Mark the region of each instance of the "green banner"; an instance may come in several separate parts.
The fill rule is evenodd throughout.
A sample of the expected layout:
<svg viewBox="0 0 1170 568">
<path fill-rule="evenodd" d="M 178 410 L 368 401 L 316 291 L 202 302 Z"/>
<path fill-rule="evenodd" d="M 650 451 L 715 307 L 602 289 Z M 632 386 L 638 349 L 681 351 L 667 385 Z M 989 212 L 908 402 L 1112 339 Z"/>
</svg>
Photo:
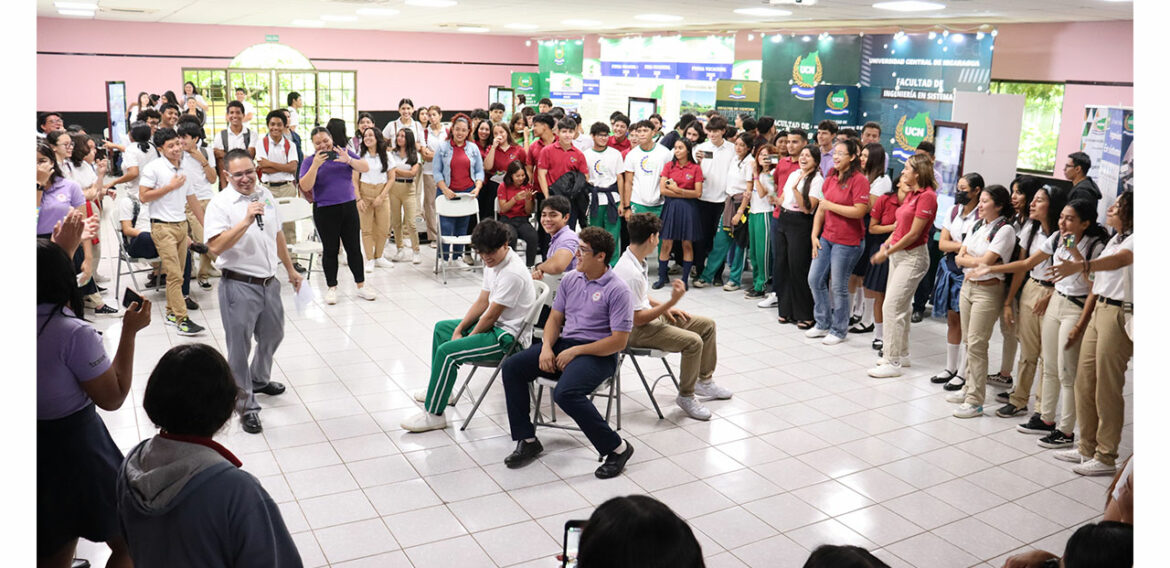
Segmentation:
<svg viewBox="0 0 1170 568">
<path fill-rule="evenodd" d="M 549 40 L 540 42 L 538 53 L 539 70 L 543 73 L 560 73 L 581 75 L 583 66 L 583 40 Z"/>
<path fill-rule="evenodd" d="M 542 78 L 540 73 L 531 73 L 513 72 L 511 75 L 511 85 L 514 90 L 516 96 L 524 95 L 525 100 L 524 106 L 535 106 L 539 99 L 545 95 Z"/>
<path fill-rule="evenodd" d="M 854 85 L 860 83 L 861 37 L 856 35 L 838 36 L 772 36 L 763 43 L 762 55 L 763 65 L 763 113 L 776 118 L 778 127 L 810 127 L 813 119 L 815 88 L 819 84 Z"/>
<path fill-rule="evenodd" d="M 739 114 L 748 114 L 754 117 L 760 117 L 761 83 L 756 81 L 720 80 L 716 84 L 715 109 L 731 121 Z"/>
</svg>

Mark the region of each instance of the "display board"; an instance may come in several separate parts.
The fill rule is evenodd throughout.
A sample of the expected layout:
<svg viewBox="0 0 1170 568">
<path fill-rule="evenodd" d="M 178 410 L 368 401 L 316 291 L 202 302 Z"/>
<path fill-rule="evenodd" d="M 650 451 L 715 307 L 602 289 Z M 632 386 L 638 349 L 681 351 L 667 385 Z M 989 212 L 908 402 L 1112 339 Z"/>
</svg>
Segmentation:
<svg viewBox="0 0 1170 568">
<path fill-rule="evenodd" d="M 811 124 L 816 125 L 825 120 L 830 120 L 837 123 L 840 127 L 844 127 L 860 129 L 860 89 L 852 85 L 819 85 L 815 88 L 814 109 Z"/>
<path fill-rule="evenodd" d="M 1109 107 L 1104 105 L 1086 105 L 1084 115 L 1080 145 L 1080 150 L 1089 156 L 1091 163 L 1090 170 L 1085 174 L 1095 180 L 1099 178 L 1101 164 L 1109 122 Z M 1058 156 L 1058 160 L 1066 160 L 1066 157 Z"/>
<path fill-rule="evenodd" d="M 653 98 L 633 97 L 629 97 L 627 103 L 627 115 L 630 119 L 631 124 L 644 120 L 648 120 L 650 115 L 658 112 L 658 100 Z"/>
<path fill-rule="evenodd" d="M 108 136 L 117 144 L 125 146 L 130 143 L 128 135 L 126 96 L 125 82 L 121 81 L 108 81 L 105 83 L 107 100 L 107 120 Z"/>
<path fill-rule="evenodd" d="M 952 121 L 968 124 L 965 149 L 964 171 L 980 173 L 988 185 L 997 184 L 1008 186 L 1016 174 L 1016 167 L 1019 148 L 1019 134 L 1022 127 L 1025 99 L 1024 95 L 1001 94 L 955 91 L 953 97 Z M 939 196 L 939 210 L 943 211 L 944 197 Z M 947 197 L 948 204 L 952 201 Z"/>
<path fill-rule="evenodd" d="M 1133 189 L 1133 110 L 1129 108 L 1112 107 L 1107 110 L 1108 123 L 1096 181 L 1103 195 L 1102 199 L 1098 202 L 1098 212 L 1099 222 L 1104 222 L 1106 212 L 1120 193 Z"/>
<path fill-rule="evenodd" d="M 965 143 L 966 139 L 967 123 L 940 121 L 935 123 L 934 137 L 935 155 L 936 194 L 954 196 L 958 180 L 964 173 Z"/>
<path fill-rule="evenodd" d="M 856 35 L 824 37 L 773 35 L 762 43 L 763 114 L 775 117 L 778 129 L 798 127 L 808 129 L 813 128 L 814 101 L 817 85 L 857 85 L 860 81 L 861 37 Z"/>
<path fill-rule="evenodd" d="M 544 40 L 539 43 L 538 50 L 538 60 L 539 68 L 542 73 L 562 73 L 578 75 L 582 75 L 583 57 L 583 39 L 573 40 Z"/>
<path fill-rule="evenodd" d="M 525 106 L 531 106 L 535 107 L 540 98 L 545 96 L 540 73 L 524 72 L 513 72 L 511 75 L 511 86 L 518 101 L 520 95 L 524 95 L 525 99 Z"/>
<path fill-rule="evenodd" d="M 756 81 L 728 80 L 720 80 L 716 82 L 715 101 L 715 109 L 732 123 L 737 115 L 747 114 L 758 118 L 760 114 L 760 98 L 761 84 Z"/>
</svg>

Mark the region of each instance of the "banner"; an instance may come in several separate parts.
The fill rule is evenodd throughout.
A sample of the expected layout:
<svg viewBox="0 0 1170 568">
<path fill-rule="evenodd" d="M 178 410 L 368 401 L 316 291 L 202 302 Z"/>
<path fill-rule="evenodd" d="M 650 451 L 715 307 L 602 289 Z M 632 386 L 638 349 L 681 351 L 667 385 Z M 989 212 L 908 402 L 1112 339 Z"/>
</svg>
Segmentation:
<svg viewBox="0 0 1170 568">
<path fill-rule="evenodd" d="M 524 106 L 535 106 L 544 95 L 540 73 L 529 73 L 513 72 L 511 75 L 511 85 L 516 96 L 524 95 L 526 101 Z"/>
<path fill-rule="evenodd" d="M 539 70 L 544 73 L 558 73 L 581 74 L 583 65 L 583 40 L 547 40 L 539 42 L 538 55 Z"/>
<path fill-rule="evenodd" d="M 1080 150 L 1089 156 L 1091 163 L 1090 169 L 1085 175 L 1096 180 L 1100 175 L 1100 165 L 1102 160 L 1109 121 L 1109 107 L 1092 105 L 1086 105 L 1083 122 L 1080 146 Z M 1057 156 L 1058 163 L 1067 163 L 1067 156 Z"/>
<path fill-rule="evenodd" d="M 584 82 L 582 76 L 578 74 L 552 72 L 549 78 L 550 91 L 548 95 L 553 105 L 562 107 L 566 112 L 579 109 L 584 88 Z"/>
<path fill-rule="evenodd" d="M 1098 175 L 1095 179 L 1103 195 L 1098 204 L 1099 221 L 1104 222 L 1106 212 L 1118 195 L 1124 191 L 1133 189 L 1133 110 L 1128 108 L 1110 107 L 1107 111 L 1108 121 Z"/>
<path fill-rule="evenodd" d="M 815 90 L 813 116 L 811 123 L 815 125 L 825 120 L 836 122 L 841 127 L 860 128 L 860 89 L 855 86 L 827 85 L 818 85 Z"/>
<path fill-rule="evenodd" d="M 734 38 L 719 36 L 689 37 L 670 36 L 666 37 L 630 37 L 618 39 L 603 39 L 600 43 L 599 107 L 608 119 L 608 111 L 626 108 L 629 96 L 658 99 L 658 109 L 665 123 L 673 124 L 683 112 L 715 108 L 715 80 L 731 78 L 735 60 Z"/>
<path fill-rule="evenodd" d="M 763 114 L 775 117 L 778 129 L 797 127 L 809 129 L 815 126 L 813 119 L 816 86 L 821 84 L 844 85 L 857 85 L 860 79 L 861 37 L 856 35 L 815 37 L 774 35 L 762 44 Z"/>
<path fill-rule="evenodd" d="M 760 114 L 760 101 L 761 83 L 754 81 L 730 80 L 719 80 L 716 84 L 714 109 L 718 111 L 732 123 L 737 115 L 747 114 L 758 118 Z"/>
</svg>

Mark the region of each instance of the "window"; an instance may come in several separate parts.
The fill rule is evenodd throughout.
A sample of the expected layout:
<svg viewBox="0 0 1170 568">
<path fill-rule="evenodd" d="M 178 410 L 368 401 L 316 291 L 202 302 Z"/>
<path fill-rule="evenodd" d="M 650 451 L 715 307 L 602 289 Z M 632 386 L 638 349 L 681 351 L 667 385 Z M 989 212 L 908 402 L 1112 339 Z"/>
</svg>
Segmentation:
<svg viewBox="0 0 1170 568">
<path fill-rule="evenodd" d="M 1057 141 L 1059 134 L 1065 84 L 1059 83 L 990 81 L 990 92 L 998 94 L 1019 94 L 1025 96 L 1025 105 L 1020 140 L 1020 146 L 1016 169 L 1051 175 L 1055 168 Z"/>
<path fill-rule="evenodd" d="M 226 111 L 226 105 L 228 100 L 226 74 L 224 70 L 210 69 L 183 69 L 183 80 L 193 82 L 208 105 L 205 115 L 204 124 L 205 135 L 210 144 L 211 137 L 217 132 L 226 127 L 225 117 Z"/>
</svg>

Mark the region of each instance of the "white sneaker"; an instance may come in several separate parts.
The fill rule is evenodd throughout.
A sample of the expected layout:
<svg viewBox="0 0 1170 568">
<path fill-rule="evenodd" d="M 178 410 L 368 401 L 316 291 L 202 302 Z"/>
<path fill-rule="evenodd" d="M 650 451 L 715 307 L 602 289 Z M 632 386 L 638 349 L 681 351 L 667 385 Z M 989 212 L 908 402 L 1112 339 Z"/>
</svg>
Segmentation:
<svg viewBox="0 0 1170 568">
<path fill-rule="evenodd" d="M 110 278 L 100 273 L 96 273 L 92 276 L 94 280 L 99 283 L 105 283 L 110 281 Z"/>
<path fill-rule="evenodd" d="M 1055 459 L 1076 464 L 1082 464 L 1087 461 L 1076 447 L 1071 449 L 1055 451 L 1051 454 Z"/>
<path fill-rule="evenodd" d="M 424 411 L 403 421 L 400 426 L 407 431 L 418 433 L 434 430 L 440 430 L 446 428 L 447 424 L 446 417 L 439 415 L 435 415 Z"/>
<path fill-rule="evenodd" d="M 393 268 L 393 264 L 388 260 L 383 257 L 378 257 L 374 262 L 374 266 L 381 268 Z"/>
<path fill-rule="evenodd" d="M 344 253 L 340 253 L 338 258 L 339 260 L 339 265 L 344 266 L 348 266 L 348 261 L 347 257 Z"/>
<path fill-rule="evenodd" d="M 399 250 L 398 253 L 391 259 L 395 262 L 405 262 L 409 260 L 410 254 L 408 250 L 404 248 Z"/>
<path fill-rule="evenodd" d="M 455 258 L 450 261 L 450 267 L 455 268 L 468 268 L 469 264 L 462 258 Z"/>
<path fill-rule="evenodd" d="M 701 420 L 705 421 L 711 419 L 711 413 L 709 409 L 705 407 L 694 397 L 677 396 L 675 401 L 678 406 L 690 417 L 697 420 Z"/>
<path fill-rule="evenodd" d="M 891 364 L 895 362 L 894 358 L 880 357 L 874 364 L 875 367 L 879 367 L 886 364 Z M 910 358 L 907 356 L 896 361 L 900 367 L 904 369 L 912 367 Z"/>
<path fill-rule="evenodd" d="M 329 305 L 333 305 L 337 303 L 337 291 L 336 287 L 329 287 L 324 295 L 324 299 L 325 303 Z"/>
<path fill-rule="evenodd" d="M 438 245 L 437 241 L 431 241 L 429 245 L 431 249 L 437 249 L 437 245 Z"/>
<path fill-rule="evenodd" d="M 757 306 L 761 308 L 768 308 L 777 306 L 778 302 L 778 298 L 774 292 L 770 292 L 764 299 L 757 303 Z"/>
<path fill-rule="evenodd" d="M 963 403 L 959 408 L 954 411 L 953 416 L 959 418 L 973 418 L 983 416 L 983 406 L 975 406 L 965 403 Z"/>
<path fill-rule="evenodd" d="M 373 273 L 375 266 L 375 260 L 369 260 L 364 262 L 364 269 L 366 273 Z"/>
<path fill-rule="evenodd" d="M 1072 468 L 1075 473 L 1086 476 L 1111 476 L 1116 474 L 1117 470 L 1116 465 L 1107 465 L 1095 459 L 1089 459 Z"/>
<path fill-rule="evenodd" d="M 893 378 L 902 376 L 901 366 L 895 364 L 887 363 L 870 369 L 866 372 L 870 377 L 877 378 Z"/>
<path fill-rule="evenodd" d="M 364 286 L 357 288 L 357 295 L 361 298 L 370 301 L 376 300 L 376 294 L 369 286 Z"/>
<path fill-rule="evenodd" d="M 733 394 L 730 390 L 715 384 L 713 380 L 701 380 L 695 383 L 694 392 L 695 396 L 707 398 L 711 398 L 723 400 L 732 398 Z"/>
<path fill-rule="evenodd" d="M 945 397 L 946 402 L 954 404 L 961 404 L 965 402 L 966 398 L 966 394 L 961 390 L 949 394 Z"/>
<path fill-rule="evenodd" d="M 814 326 L 805 331 L 804 336 L 807 338 L 820 338 L 824 337 L 828 335 L 828 329 L 819 329 Z"/>
<path fill-rule="evenodd" d="M 384 253 L 382 257 L 388 260 L 392 260 L 396 253 L 396 249 L 392 245 L 388 244 L 384 249 Z"/>
<path fill-rule="evenodd" d="M 845 341 L 845 337 L 838 337 L 832 334 L 828 334 L 823 337 L 822 342 L 823 345 L 830 346 L 839 344 Z"/>
<path fill-rule="evenodd" d="M 412 261 L 411 259 L 412 264 L 421 264 L 422 260 L 422 258 L 419 252 L 414 252 L 412 256 Z"/>
<path fill-rule="evenodd" d="M 412 396 L 415 401 L 426 404 L 427 389 L 419 389 L 412 392 Z M 448 402 L 448 406 L 454 406 L 456 401 L 452 398 Z"/>
</svg>

